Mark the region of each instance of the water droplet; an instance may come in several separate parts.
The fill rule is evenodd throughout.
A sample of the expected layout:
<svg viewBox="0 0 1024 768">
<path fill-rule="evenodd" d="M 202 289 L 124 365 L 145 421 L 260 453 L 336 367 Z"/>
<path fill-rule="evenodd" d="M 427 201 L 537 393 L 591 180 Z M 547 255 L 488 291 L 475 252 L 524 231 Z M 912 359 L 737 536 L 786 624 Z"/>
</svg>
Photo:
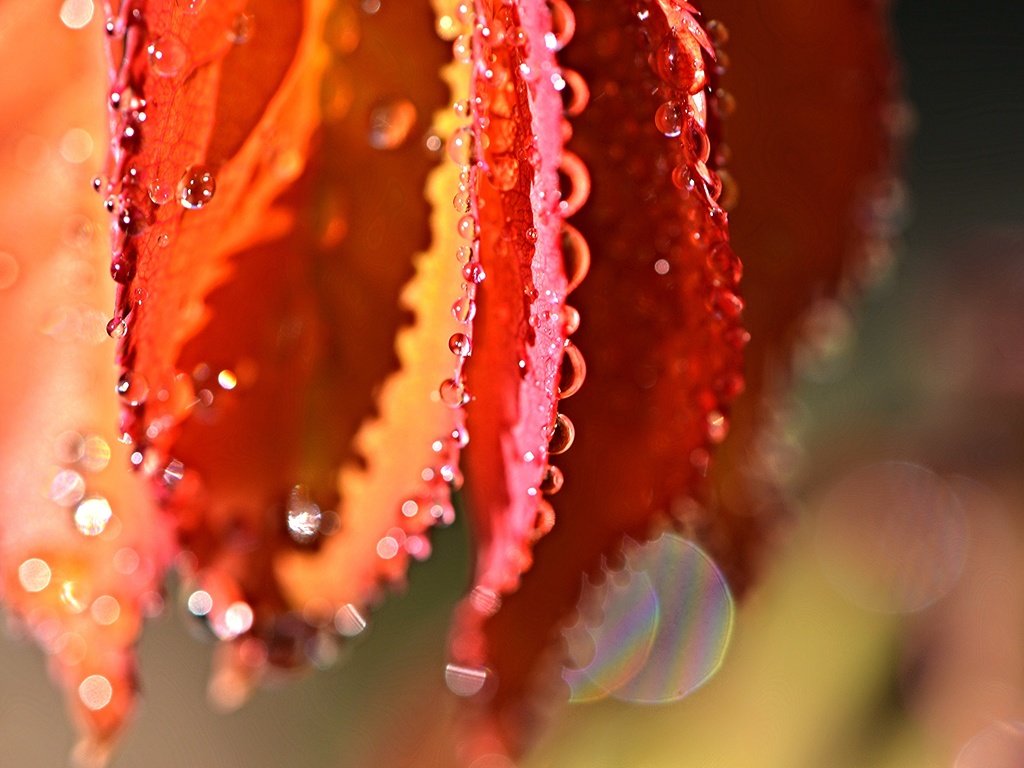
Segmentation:
<svg viewBox="0 0 1024 768">
<path fill-rule="evenodd" d="M 698 49 L 691 51 L 673 34 L 668 34 L 654 54 L 654 70 L 669 86 L 693 93 L 702 89 L 706 79 L 701 56 Z"/>
<path fill-rule="evenodd" d="M 390 560 L 397 556 L 400 549 L 399 543 L 395 537 L 391 536 L 384 536 L 378 542 L 376 548 L 376 552 L 381 559 Z"/>
<path fill-rule="evenodd" d="M 86 536 L 97 536 L 105 531 L 113 515 L 111 507 L 106 498 L 99 496 L 86 498 L 77 505 L 74 514 L 74 523 L 79 532 Z"/>
<path fill-rule="evenodd" d="M 549 4 L 551 15 L 552 32 L 554 39 L 553 50 L 557 52 L 563 48 L 573 37 L 576 25 L 574 13 L 565 0 L 550 0 Z"/>
<path fill-rule="evenodd" d="M 465 666 L 454 664 L 447 664 L 445 672 L 445 679 L 447 687 L 456 695 L 463 697 L 468 697 L 478 694 L 484 687 L 488 678 L 487 670 L 482 668 Z"/>
<path fill-rule="evenodd" d="M 452 315 L 458 321 L 465 324 L 472 322 L 476 313 L 476 306 L 475 301 L 465 296 L 456 300 L 452 306 Z"/>
<path fill-rule="evenodd" d="M 69 469 L 63 469 L 56 474 L 51 482 L 49 494 L 49 498 L 57 504 L 64 507 L 71 507 L 76 505 L 83 497 L 85 493 L 85 480 L 77 471 Z"/>
<path fill-rule="evenodd" d="M 91 607 L 90 612 L 94 620 L 98 624 L 105 626 L 109 626 L 115 623 L 120 616 L 120 605 L 116 598 L 110 595 L 102 595 L 95 600 Z"/>
<path fill-rule="evenodd" d="M 455 163 L 461 166 L 469 166 L 473 160 L 474 150 L 474 139 L 472 130 L 469 126 L 465 126 L 453 132 L 448 141 L 447 146 L 448 155 Z"/>
<path fill-rule="evenodd" d="M 334 625 L 339 634 L 345 637 L 355 637 L 364 631 L 367 625 L 366 620 L 355 606 L 351 604 L 344 604 L 336 613 L 334 619 Z"/>
<path fill-rule="evenodd" d="M 199 209 L 209 203 L 215 193 L 216 182 L 212 171 L 203 165 L 193 165 L 188 168 L 179 182 L 178 188 L 179 192 L 178 196 L 181 204 L 184 208 L 192 210 Z"/>
<path fill-rule="evenodd" d="M 472 39 L 470 35 L 464 34 L 460 34 L 455 39 L 453 43 L 453 55 L 456 61 L 463 63 L 469 63 L 472 55 Z"/>
<path fill-rule="evenodd" d="M 117 392 L 128 406 L 135 407 L 140 405 L 147 399 L 149 392 L 149 388 L 148 383 L 144 377 L 126 370 L 121 376 L 116 387 Z"/>
<path fill-rule="evenodd" d="M 458 221 L 458 233 L 463 239 L 471 241 L 475 239 L 479 235 L 478 224 L 475 217 L 470 214 L 466 214 Z"/>
<path fill-rule="evenodd" d="M 532 533 L 532 537 L 534 541 L 548 534 L 553 528 L 556 522 L 556 517 L 552 504 L 542 499 L 537 502 L 537 512 Z"/>
<path fill-rule="evenodd" d="M 469 357 L 472 353 L 472 346 L 470 338 L 465 333 L 456 333 L 451 335 L 449 342 L 449 348 L 452 353 L 460 357 Z"/>
<path fill-rule="evenodd" d="M 202 9 L 206 3 L 206 0 L 177 0 L 176 5 L 178 9 L 185 13 L 192 14 L 198 14 Z"/>
<path fill-rule="evenodd" d="M 655 124 L 659 131 L 667 137 L 676 137 L 680 135 L 687 117 L 684 105 L 677 101 L 667 101 L 660 106 L 656 112 L 655 117 Z"/>
<path fill-rule="evenodd" d="M 589 197 L 591 186 L 591 179 L 585 164 L 578 156 L 570 152 L 564 152 L 559 170 L 559 175 L 565 182 L 559 207 L 562 217 L 569 217 L 576 213 L 585 203 Z"/>
<path fill-rule="evenodd" d="M 213 600 L 211 595 L 205 590 L 195 590 L 187 597 L 187 608 L 194 616 L 203 617 L 209 614 L 213 607 Z"/>
<path fill-rule="evenodd" d="M 469 443 L 470 439 L 468 431 L 465 428 L 462 427 L 453 429 L 451 436 L 459 448 L 465 448 Z"/>
<path fill-rule="evenodd" d="M 707 424 L 707 432 L 709 440 L 714 443 L 721 443 L 727 435 L 729 426 L 728 421 L 724 415 L 718 411 L 712 411 L 707 414 L 706 420 Z"/>
<path fill-rule="evenodd" d="M 579 286 L 589 270 L 590 262 L 590 249 L 583 235 L 574 227 L 564 222 L 561 233 L 561 243 L 563 260 L 567 279 L 566 292 L 570 292 Z"/>
<path fill-rule="evenodd" d="M 104 709 L 111 702 L 113 695 L 113 688 L 110 682 L 106 677 L 97 674 L 86 677 L 80 684 L 78 690 L 79 699 L 86 708 L 91 711 L 98 711 Z"/>
<path fill-rule="evenodd" d="M 452 408 L 458 408 L 469 402 L 469 396 L 463 383 L 455 379 L 451 378 L 443 381 L 439 388 L 439 392 L 442 402 L 446 405 Z"/>
<path fill-rule="evenodd" d="M 566 336 L 570 336 L 578 330 L 581 319 L 579 311 L 575 308 L 569 305 L 564 305 L 561 312 L 564 325 L 564 332 Z"/>
<path fill-rule="evenodd" d="M 175 77 L 183 72 L 188 62 L 188 51 L 181 39 L 172 34 L 166 34 L 153 41 L 148 47 L 150 67 L 155 74 L 161 77 Z"/>
<path fill-rule="evenodd" d="M 480 284 L 485 280 L 486 274 L 482 265 L 479 261 L 474 260 L 466 263 L 463 267 L 462 272 L 464 279 L 474 284 Z"/>
<path fill-rule="evenodd" d="M 80 29 L 86 26 L 92 19 L 94 14 L 95 8 L 93 0 L 64 0 L 61 6 L 59 14 L 62 23 L 70 29 Z"/>
<path fill-rule="evenodd" d="M 586 372 L 586 364 L 582 353 L 572 342 L 566 341 L 560 376 L 558 397 L 565 400 L 577 393 L 584 383 Z"/>
<path fill-rule="evenodd" d="M 417 111 L 412 102 L 405 98 L 390 98 L 378 102 L 371 109 L 369 119 L 369 144 L 376 149 L 391 150 L 400 147 L 407 139 L 416 123 Z"/>
<path fill-rule="evenodd" d="M 723 46 L 728 43 L 729 37 L 729 31 L 725 24 L 716 19 L 707 21 L 706 28 L 711 40 L 715 46 Z"/>
<path fill-rule="evenodd" d="M 566 69 L 561 72 L 566 87 L 562 90 L 561 95 L 563 102 L 563 109 L 566 115 L 572 117 L 580 115 L 584 110 L 589 102 L 590 96 L 589 88 L 584 78 L 577 71 Z"/>
<path fill-rule="evenodd" d="M 237 375 L 231 369 L 224 369 L 219 372 L 217 376 L 217 383 L 225 390 L 234 390 L 238 383 Z"/>
<path fill-rule="evenodd" d="M 321 528 L 323 517 L 320 507 L 311 501 L 307 493 L 303 487 L 297 485 L 290 493 L 287 509 L 287 524 L 290 536 L 298 543 L 307 543 L 317 536 Z"/>
<path fill-rule="evenodd" d="M 445 14 L 440 16 L 436 19 L 435 26 L 435 30 L 438 37 L 445 41 L 452 41 L 458 36 L 459 30 L 459 25 L 452 16 Z"/>
<path fill-rule="evenodd" d="M 570 448 L 574 441 L 575 435 L 575 429 L 571 420 L 563 414 L 558 413 L 556 417 L 554 428 L 550 440 L 548 450 L 549 454 L 554 455 L 562 454 Z"/>
<path fill-rule="evenodd" d="M 227 34 L 229 41 L 237 45 L 241 45 L 247 43 L 251 38 L 254 32 L 254 16 L 251 14 L 240 13 L 234 20 Z"/>
<path fill-rule="evenodd" d="M 540 484 L 540 491 L 547 495 L 552 495 L 558 493 L 564 485 L 564 476 L 561 470 L 557 466 L 549 465 L 546 469 Z"/>
<path fill-rule="evenodd" d="M 460 192 L 453 197 L 453 206 L 456 211 L 460 213 L 469 213 L 472 207 L 472 199 L 468 193 Z"/>
<path fill-rule="evenodd" d="M 148 194 L 152 202 L 157 205 L 163 205 L 169 202 L 174 196 L 174 186 L 169 182 L 159 179 L 155 179 L 148 187 Z"/>
<path fill-rule="evenodd" d="M 31 558 L 24 561 L 19 565 L 18 572 L 19 583 L 25 591 L 35 593 L 39 592 L 49 586 L 52 576 L 51 570 L 47 562 L 38 558 Z"/>
</svg>

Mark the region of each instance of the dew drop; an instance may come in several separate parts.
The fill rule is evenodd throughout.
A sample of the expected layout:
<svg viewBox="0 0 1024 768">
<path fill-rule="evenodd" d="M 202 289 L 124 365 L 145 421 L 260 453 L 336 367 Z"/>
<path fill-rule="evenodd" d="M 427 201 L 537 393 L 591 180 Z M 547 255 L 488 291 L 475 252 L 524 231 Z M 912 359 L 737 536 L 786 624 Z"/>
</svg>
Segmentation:
<svg viewBox="0 0 1024 768">
<path fill-rule="evenodd" d="M 122 339 L 127 333 L 128 328 L 126 320 L 122 317 L 115 316 L 106 324 L 106 331 L 109 336 L 114 339 Z"/>
<path fill-rule="evenodd" d="M 667 137 L 676 137 L 680 135 L 686 119 L 686 113 L 685 108 L 680 102 L 674 101 L 667 101 L 660 106 L 655 115 L 655 124 L 659 131 Z"/>
<path fill-rule="evenodd" d="M 467 125 L 453 132 L 447 143 L 447 149 L 449 157 L 457 164 L 461 166 L 468 166 L 472 162 L 474 151 L 474 141 L 472 129 Z"/>
<path fill-rule="evenodd" d="M 458 233 L 463 239 L 473 241 L 478 235 L 478 224 L 475 217 L 470 214 L 466 214 L 458 221 Z"/>
<path fill-rule="evenodd" d="M 71 29 L 80 29 L 86 26 L 92 19 L 94 14 L 95 8 L 93 0 L 65 0 L 61 6 L 59 14 L 61 20 L 64 25 Z"/>
<path fill-rule="evenodd" d="M 116 389 L 122 400 L 125 404 L 132 407 L 136 407 L 142 404 L 148 396 L 149 392 L 149 388 L 148 383 L 144 377 L 126 370 L 121 376 L 118 382 Z"/>
<path fill-rule="evenodd" d="M 570 336 L 578 330 L 581 319 L 579 311 L 576 308 L 569 305 L 564 305 L 561 312 L 564 325 L 564 332 L 566 336 Z"/>
<path fill-rule="evenodd" d="M 399 97 L 380 100 L 371 109 L 369 119 L 369 143 L 374 149 L 389 150 L 397 149 L 406 141 L 417 121 L 417 110 L 410 100 Z"/>
<path fill-rule="evenodd" d="M 462 272 L 463 278 L 474 284 L 480 284 L 485 280 L 486 274 L 482 265 L 479 261 L 474 260 L 466 263 L 463 267 Z"/>
<path fill-rule="evenodd" d="M 466 34 L 460 34 L 455 39 L 452 47 L 455 60 L 462 63 L 469 63 L 472 55 L 472 44 L 471 37 Z"/>
<path fill-rule="evenodd" d="M 181 39 L 172 34 L 166 34 L 153 41 L 148 47 L 150 67 L 155 74 L 161 77 L 175 77 L 182 73 L 188 62 L 188 51 Z"/>
<path fill-rule="evenodd" d="M 582 386 L 586 375 L 586 364 L 582 353 L 572 342 L 566 341 L 560 377 L 558 397 L 565 400 L 577 393 Z"/>
<path fill-rule="evenodd" d="M 47 562 L 38 558 L 31 558 L 24 561 L 19 565 L 18 572 L 19 582 L 24 590 L 31 593 L 37 593 L 49 586 L 52 578 L 52 571 Z"/>
<path fill-rule="evenodd" d="M 449 342 L 449 348 L 452 353 L 462 358 L 469 357 L 472 353 L 472 346 L 470 338 L 465 333 L 456 333 L 451 335 Z"/>
<path fill-rule="evenodd" d="M 557 52 L 563 48 L 573 37 L 576 26 L 575 17 L 573 12 L 565 0 L 549 0 L 551 16 L 552 33 L 554 37 L 554 43 L 553 50 Z"/>
<path fill-rule="evenodd" d="M 79 699 L 86 708 L 91 711 L 99 711 L 109 705 L 113 697 L 113 688 L 110 682 L 106 677 L 97 674 L 86 677 L 80 684 L 78 690 Z"/>
<path fill-rule="evenodd" d="M 558 493 L 564 485 L 564 476 L 561 470 L 557 466 L 549 465 L 545 471 L 540 484 L 540 491 L 547 495 L 552 495 Z"/>
<path fill-rule="evenodd" d="M 76 529 L 83 535 L 92 537 L 97 536 L 105 531 L 113 515 L 110 504 L 105 497 L 96 496 L 87 498 L 80 502 L 77 506 L 74 513 L 74 521 Z"/>
<path fill-rule="evenodd" d="M 163 205 L 169 202 L 174 196 L 174 188 L 172 184 L 160 179 L 155 179 L 148 187 L 148 194 L 152 202 L 157 205 Z"/>
<path fill-rule="evenodd" d="M 446 684 L 450 691 L 459 697 L 468 697 L 476 695 L 483 689 L 487 681 L 488 675 L 487 670 L 482 668 L 465 666 L 454 664 L 447 664 L 445 672 L 445 678 Z"/>
<path fill-rule="evenodd" d="M 538 539 L 551 531 L 555 525 L 556 519 L 555 513 L 551 504 L 544 500 L 538 501 L 537 512 L 532 533 L 534 540 Z"/>
<path fill-rule="evenodd" d="M 178 189 L 179 201 L 184 208 L 191 210 L 200 209 L 210 202 L 215 192 L 216 182 L 213 173 L 207 167 L 200 165 L 193 165 L 188 168 L 179 182 Z"/>
<path fill-rule="evenodd" d="M 571 420 L 563 414 L 557 414 L 552 435 L 549 444 L 548 452 L 552 455 L 557 455 L 565 452 L 572 446 L 575 436 L 575 429 Z"/>
<path fill-rule="evenodd" d="M 287 525 L 290 536 L 298 543 L 307 543 L 317 536 L 321 529 L 323 519 L 323 515 L 319 506 L 311 501 L 305 489 L 297 485 L 291 492 L 287 507 Z"/>
<path fill-rule="evenodd" d="M 476 302 L 466 296 L 458 298 L 453 304 L 452 309 L 453 317 L 458 321 L 465 324 L 472 322 L 476 313 Z"/>
<path fill-rule="evenodd" d="M 570 152 L 564 152 L 559 172 L 566 182 L 568 190 L 563 192 L 562 199 L 559 204 L 560 212 L 563 217 L 569 217 L 576 213 L 583 205 L 589 197 L 591 186 L 591 179 L 585 164 L 578 156 Z"/>
<path fill-rule="evenodd" d="M 589 271 L 590 263 L 590 249 L 583 235 L 575 227 L 563 222 L 561 237 L 562 254 L 567 280 L 566 292 L 570 292 L 579 286 Z"/>
<path fill-rule="evenodd" d="M 446 405 L 452 408 L 458 408 L 469 402 L 469 396 L 463 383 L 453 378 L 449 378 L 442 382 L 439 388 L 439 392 L 442 402 Z"/>
<path fill-rule="evenodd" d="M 586 82 L 582 75 L 575 71 L 566 69 L 561 72 L 566 86 L 562 91 L 563 109 L 566 115 L 573 117 L 580 115 L 584 110 L 589 102 L 590 92 Z"/>
<path fill-rule="evenodd" d="M 211 595 L 205 590 L 195 590 L 187 597 L 187 607 L 190 613 L 198 617 L 203 617 L 209 614 L 213 607 L 213 600 Z"/>
</svg>

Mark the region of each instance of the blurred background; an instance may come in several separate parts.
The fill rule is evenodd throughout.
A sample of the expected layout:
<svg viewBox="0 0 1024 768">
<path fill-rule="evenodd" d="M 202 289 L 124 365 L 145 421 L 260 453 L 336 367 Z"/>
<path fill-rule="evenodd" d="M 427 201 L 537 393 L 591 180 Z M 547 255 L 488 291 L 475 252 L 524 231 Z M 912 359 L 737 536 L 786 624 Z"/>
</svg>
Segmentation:
<svg viewBox="0 0 1024 768">
<path fill-rule="evenodd" d="M 917 130 L 909 154 L 906 226 L 896 259 L 877 287 L 851 314 L 837 304 L 822 315 L 826 343 L 800 361 L 801 381 L 781 414 L 772 456 L 796 512 L 760 587 L 738 608 L 722 668 L 707 684 L 677 704 L 651 707 L 610 700 L 569 705 L 524 768 L 715 768 L 1021 768 L 1024 760 L 1024 186 L 1024 5 L 983 0 L 970 4 L 899 0 L 893 18 Z M 466 534 L 458 524 L 435 535 L 435 556 L 411 573 L 410 589 L 375 614 L 366 638 L 328 670 L 260 692 L 239 712 L 221 715 L 204 704 L 210 649 L 188 631 L 183 612 L 172 604 L 148 629 L 143 646 L 145 702 L 113 765 L 164 768 L 264 767 L 345 768 L 442 765 L 425 740 L 414 763 L 402 763 L 423 733 L 448 727 L 454 702 L 444 690 L 444 643 L 451 609 L 466 587 Z M 64 766 L 74 740 L 58 692 L 47 683 L 43 658 L 33 646 L 2 636 L 0 640 L 0 767 Z M 507 768 L 502 761 L 474 768 Z"/>
</svg>

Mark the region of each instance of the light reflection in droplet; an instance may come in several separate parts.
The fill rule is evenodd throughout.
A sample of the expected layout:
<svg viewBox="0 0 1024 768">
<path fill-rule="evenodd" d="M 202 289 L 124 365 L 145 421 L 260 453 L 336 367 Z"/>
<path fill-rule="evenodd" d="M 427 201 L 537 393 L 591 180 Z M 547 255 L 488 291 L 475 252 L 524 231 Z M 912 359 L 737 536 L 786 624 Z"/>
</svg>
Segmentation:
<svg viewBox="0 0 1024 768">
<path fill-rule="evenodd" d="M 608 576 L 609 582 L 595 592 L 600 603 L 602 621 L 594 627 L 586 627 L 594 646 L 587 659 L 577 651 L 577 664 L 583 668 L 563 671 L 575 701 L 598 698 L 606 693 L 621 700 L 639 703 L 663 703 L 681 699 L 707 682 L 719 670 L 730 642 L 734 618 L 734 603 L 722 573 L 698 546 L 676 535 L 666 534 L 630 554 L 625 572 Z M 590 615 L 588 604 L 582 604 L 581 615 Z M 580 627 L 573 629 L 579 640 Z M 577 642 L 577 649 L 587 647 Z"/>
<path fill-rule="evenodd" d="M 334 621 L 335 627 L 342 636 L 349 637 L 353 637 L 359 634 L 365 630 L 367 623 L 365 619 L 354 605 L 350 604 L 346 604 L 339 608 L 335 616 Z"/>
<path fill-rule="evenodd" d="M 287 508 L 287 525 L 290 536 L 297 542 L 304 543 L 311 541 L 320 532 L 323 520 L 323 515 L 319 506 L 309 499 L 305 489 L 301 486 L 297 486 L 290 492 Z"/>
<path fill-rule="evenodd" d="M 102 497 L 97 496 L 85 499 L 77 505 L 74 514 L 74 523 L 79 532 L 87 536 L 97 536 L 104 532 L 112 516 L 112 510 L 108 501 Z"/>
<path fill-rule="evenodd" d="M 85 707 L 92 711 L 98 711 L 106 707 L 112 699 L 113 689 L 109 680 L 101 675 L 90 675 L 80 683 L 78 691 L 80 700 Z"/>
<path fill-rule="evenodd" d="M 445 679 L 447 687 L 455 694 L 461 697 L 469 697 L 478 694 L 487 682 L 488 674 L 486 669 L 453 664 L 447 664 L 445 671 Z"/>
<path fill-rule="evenodd" d="M 47 562 L 38 558 L 30 558 L 21 563 L 18 570 L 19 583 L 28 592 L 39 592 L 49 586 L 52 576 L 51 570 Z"/>
<path fill-rule="evenodd" d="M 196 590 L 190 594 L 187 600 L 187 606 L 190 612 L 194 615 L 200 617 L 206 616 L 212 610 L 213 604 L 212 596 L 207 592 L 203 590 Z"/>
</svg>

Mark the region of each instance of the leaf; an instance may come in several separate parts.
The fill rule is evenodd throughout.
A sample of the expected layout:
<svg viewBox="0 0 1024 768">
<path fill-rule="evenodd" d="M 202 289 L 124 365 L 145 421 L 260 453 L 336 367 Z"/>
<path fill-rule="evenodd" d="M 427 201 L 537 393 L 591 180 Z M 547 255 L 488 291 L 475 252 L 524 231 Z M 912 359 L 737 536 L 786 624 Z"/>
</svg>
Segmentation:
<svg viewBox="0 0 1024 768">
<path fill-rule="evenodd" d="M 113 295 L 107 272 L 101 212 L 87 188 L 102 150 L 103 119 L 102 93 L 105 69 L 101 54 L 99 24 L 78 32 L 61 25 L 55 14 L 25 5 L 9 5 L 0 10 L 0 72 L 0 109 L 11 118 L 0 129 L 0 173 L 6 181 L 0 193 L 0 321 L 5 329 L 0 345 L 4 365 L 0 375 L 0 454 L 0 592 L 14 627 L 37 642 L 48 654 L 51 673 L 62 687 L 83 739 L 78 753 L 83 759 L 105 755 L 134 709 L 137 684 L 135 650 L 143 618 L 160 604 L 159 579 L 173 554 L 169 531 L 128 469 L 128 452 L 116 439 L 116 372 L 112 364 L 112 345 L 104 332 L 105 310 Z M 32 78 L 20 77 L 26 61 L 32 64 Z"/>
<path fill-rule="evenodd" d="M 762 396 L 766 369 L 790 356 L 791 324 L 823 290 L 819 269 L 835 286 L 850 243 L 860 238 L 853 209 L 859 182 L 874 173 L 888 146 L 878 113 L 888 96 L 889 59 L 878 9 L 851 2 L 838 11 L 809 14 L 787 5 L 766 22 L 759 9 L 720 9 L 726 26 L 760 57 L 736 68 L 736 94 L 719 91 L 718 69 L 730 68 L 720 48 L 711 55 L 710 42 L 723 43 L 727 33 L 722 23 L 697 28 L 688 4 L 665 1 L 618 8 L 576 3 L 575 39 L 559 57 L 563 64 L 581 74 L 591 94 L 588 106 L 572 123 L 571 147 L 588 167 L 593 183 L 590 201 L 573 220 L 590 247 L 590 273 L 571 299 L 582 319 L 575 340 L 586 359 L 587 383 L 564 409 L 575 425 L 576 442 L 560 462 L 566 483 L 555 504 L 555 529 L 537 545 L 533 567 L 484 628 L 488 664 L 498 682 L 493 699 L 482 705 L 473 726 L 487 748 L 520 752 L 534 734 L 561 659 L 559 632 L 577 604 L 583 575 L 598 579 L 605 568 L 619 564 L 624 537 L 643 540 L 668 521 L 709 550 L 738 593 L 747 587 L 773 518 L 737 480 L 766 414 Z M 734 216 L 743 233 L 736 250 L 757 267 L 743 291 L 761 307 L 783 305 L 786 309 L 759 310 L 746 331 L 737 322 L 744 303 L 736 294 L 742 268 L 728 246 L 724 215 L 713 201 L 732 206 L 737 195 L 736 178 L 744 194 Z M 679 125 L 678 115 L 702 113 L 692 102 L 685 110 L 686 84 L 684 77 L 707 99 L 708 134 Z M 750 364 L 751 390 L 733 414 L 729 404 L 744 388 L 738 355 L 751 336 L 761 341 Z M 818 42 L 800 47 L 765 34 L 764 23 L 785 25 Z M 852 77 L 856 82 L 855 97 L 816 98 L 832 79 Z M 717 139 L 721 117 L 731 112 L 732 97 L 755 116 L 724 122 L 728 152 Z M 818 87 L 798 90 L 784 74 L 796 73 Z M 712 449 L 724 440 L 730 447 L 719 470 Z M 703 177 L 695 161 L 702 156 L 718 174 Z M 768 135 L 785 141 L 786 153 L 763 143 Z M 674 81 L 684 86 L 678 95 L 665 86 Z"/>
</svg>

